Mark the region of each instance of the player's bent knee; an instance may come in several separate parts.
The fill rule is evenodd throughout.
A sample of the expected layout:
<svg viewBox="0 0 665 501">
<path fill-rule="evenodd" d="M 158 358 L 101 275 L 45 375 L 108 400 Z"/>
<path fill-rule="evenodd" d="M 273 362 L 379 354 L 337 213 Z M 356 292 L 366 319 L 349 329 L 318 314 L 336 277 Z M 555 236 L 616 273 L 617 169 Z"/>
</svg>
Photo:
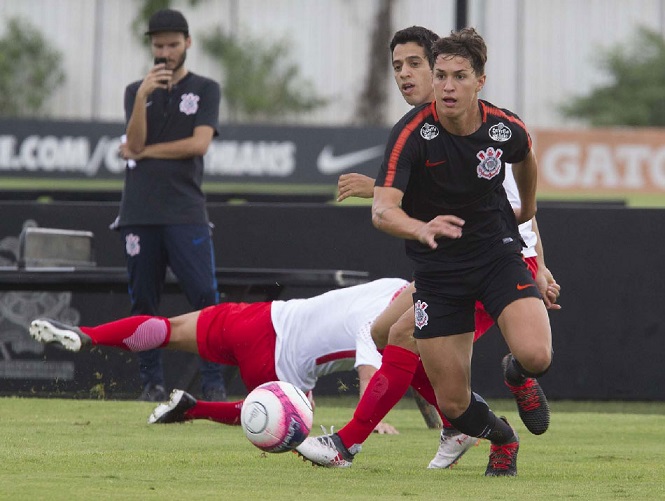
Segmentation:
<svg viewBox="0 0 665 501">
<path fill-rule="evenodd" d="M 372 324 L 370 331 L 373 340 L 378 349 L 385 348 L 389 341 L 389 330 L 382 328 L 376 327 L 375 324 Z"/>
<path fill-rule="evenodd" d="M 415 340 L 413 337 L 413 329 L 410 325 L 406 328 L 398 323 L 392 326 L 389 332 L 388 339 L 388 344 L 401 347 L 417 353 L 417 348 Z"/>
<path fill-rule="evenodd" d="M 518 366 L 520 367 L 523 374 L 528 377 L 537 378 L 547 373 L 552 363 L 552 352 L 548 351 L 540 356 L 531 357 L 528 362 L 516 360 Z"/>
</svg>

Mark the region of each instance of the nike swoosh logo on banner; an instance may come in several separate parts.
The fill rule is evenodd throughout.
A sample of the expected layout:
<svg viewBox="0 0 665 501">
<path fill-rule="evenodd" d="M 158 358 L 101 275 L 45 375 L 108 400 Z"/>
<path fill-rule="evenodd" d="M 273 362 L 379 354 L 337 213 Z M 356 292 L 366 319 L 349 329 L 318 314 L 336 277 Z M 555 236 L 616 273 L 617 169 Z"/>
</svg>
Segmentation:
<svg viewBox="0 0 665 501">
<path fill-rule="evenodd" d="M 333 147 L 327 144 L 319 154 L 317 160 L 317 166 L 320 173 L 328 175 L 337 174 L 358 165 L 382 156 L 384 151 L 384 145 L 376 146 L 357 151 L 336 156 L 333 155 Z"/>
<path fill-rule="evenodd" d="M 426 167 L 432 167 L 440 165 L 445 163 L 447 161 L 445 160 L 435 162 L 431 162 L 428 160 L 427 159 L 425 163 Z"/>
<path fill-rule="evenodd" d="M 530 287 L 532 287 L 535 285 L 533 284 L 519 284 L 519 282 L 516 286 L 517 290 L 519 290 L 520 291 Z"/>
</svg>

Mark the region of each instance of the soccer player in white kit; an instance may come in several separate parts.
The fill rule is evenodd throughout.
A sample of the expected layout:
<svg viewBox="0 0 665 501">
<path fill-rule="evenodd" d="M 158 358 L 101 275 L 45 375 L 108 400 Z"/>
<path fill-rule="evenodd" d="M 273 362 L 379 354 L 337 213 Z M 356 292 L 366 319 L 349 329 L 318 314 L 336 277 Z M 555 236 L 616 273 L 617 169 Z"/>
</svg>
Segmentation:
<svg viewBox="0 0 665 501">
<path fill-rule="evenodd" d="M 373 321 L 409 282 L 398 278 L 385 278 L 356 286 L 333 290 L 312 298 L 253 303 L 222 303 L 172 318 L 153 316 L 133 316 L 92 327 L 66 325 L 51 319 L 35 319 L 30 326 L 30 335 L 40 342 L 57 344 L 70 351 L 78 351 L 84 346 L 110 346 L 133 352 L 138 352 L 156 348 L 166 348 L 194 353 L 209 361 L 238 367 L 240 376 L 248 391 L 268 381 L 279 380 L 291 383 L 305 392 L 312 391 L 319 376 L 355 368 L 359 371 L 361 392 L 373 374 L 381 366 L 381 356 L 371 338 L 370 329 Z M 201 402 L 181 390 L 174 390 L 169 401 L 158 406 L 148 420 L 152 423 L 168 423 L 203 418 L 227 424 L 239 424 L 242 402 Z"/>
</svg>

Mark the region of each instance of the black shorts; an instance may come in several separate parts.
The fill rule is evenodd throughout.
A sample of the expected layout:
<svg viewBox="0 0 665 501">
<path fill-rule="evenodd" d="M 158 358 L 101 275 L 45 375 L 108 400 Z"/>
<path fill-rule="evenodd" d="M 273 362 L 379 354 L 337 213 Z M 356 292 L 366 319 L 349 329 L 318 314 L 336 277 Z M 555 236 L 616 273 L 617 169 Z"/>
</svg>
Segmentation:
<svg viewBox="0 0 665 501">
<path fill-rule="evenodd" d="M 518 299 L 529 297 L 542 298 L 533 278 L 520 254 L 511 253 L 485 265 L 477 267 L 437 273 L 417 273 L 415 279 L 416 291 L 413 295 L 415 310 L 415 321 L 414 338 L 424 339 L 473 332 L 475 328 L 475 300 L 481 301 L 487 311 L 495 321 L 506 306 Z"/>
</svg>

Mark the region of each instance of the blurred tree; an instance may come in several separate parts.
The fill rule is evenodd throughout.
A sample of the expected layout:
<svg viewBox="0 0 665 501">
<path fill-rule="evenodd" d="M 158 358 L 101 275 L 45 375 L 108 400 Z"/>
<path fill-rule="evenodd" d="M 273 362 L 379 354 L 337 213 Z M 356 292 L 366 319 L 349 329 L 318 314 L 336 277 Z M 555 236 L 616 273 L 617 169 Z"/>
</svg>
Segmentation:
<svg viewBox="0 0 665 501">
<path fill-rule="evenodd" d="M 370 45 L 370 52 L 368 72 L 365 78 L 365 84 L 357 105 L 357 117 L 355 121 L 360 124 L 381 125 L 385 123 L 385 112 L 387 108 L 387 93 L 391 64 L 389 45 L 393 35 L 393 31 L 391 22 L 394 0 L 381 0 L 378 8 Z"/>
<path fill-rule="evenodd" d="M 245 119 L 258 120 L 266 120 L 282 117 L 289 114 L 310 111 L 327 104 L 328 100 L 317 96 L 311 83 L 301 77 L 299 67 L 295 64 L 288 62 L 289 46 L 285 40 L 265 41 L 248 37 L 238 40 L 224 34 L 220 28 L 213 33 L 202 37 L 202 45 L 205 51 L 222 66 L 224 76 L 222 84 L 223 95 L 232 121 Z"/>
<path fill-rule="evenodd" d="M 266 120 L 294 113 L 310 111 L 327 104 L 328 100 L 316 96 L 310 83 L 302 79 L 298 66 L 288 62 L 289 47 L 286 41 L 261 41 L 257 39 L 247 38 L 241 40 L 225 34 L 219 28 L 209 34 L 196 34 L 202 41 L 203 50 L 221 66 L 223 75 L 222 89 L 223 93 L 222 98 L 227 106 L 230 120 L 235 121 L 246 119 L 257 120 Z M 173 0 L 139 0 L 139 10 L 132 24 L 132 29 L 136 36 L 145 44 L 149 44 L 149 39 L 143 35 L 150 16 L 159 9 L 171 8 Z M 194 7 L 207 0 L 189 0 L 188 4 Z"/>
<path fill-rule="evenodd" d="M 560 110 L 566 117 L 579 118 L 587 121 L 594 126 L 665 126 L 665 42 L 659 33 L 643 27 L 638 30 L 637 35 L 632 44 L 622 44 L 608 50 L 600 55 L 599 67 L 609 73 L 610 83 L 592 90 L 588 95 L 575 97 L 569 102 L 560 106 Z"/>
<path fill-rule="evenodd" d="M 46 102 L 53 91 L 64 82 L 65 76 L 62 66 L 62 54 L 52 48 L 37 29 L 21 19 L 14 18 L 7 21 L 6 33 L 0 40 L 0 115 L 7 117 L 32 117 L 44 115 Z"/>
</svg>

